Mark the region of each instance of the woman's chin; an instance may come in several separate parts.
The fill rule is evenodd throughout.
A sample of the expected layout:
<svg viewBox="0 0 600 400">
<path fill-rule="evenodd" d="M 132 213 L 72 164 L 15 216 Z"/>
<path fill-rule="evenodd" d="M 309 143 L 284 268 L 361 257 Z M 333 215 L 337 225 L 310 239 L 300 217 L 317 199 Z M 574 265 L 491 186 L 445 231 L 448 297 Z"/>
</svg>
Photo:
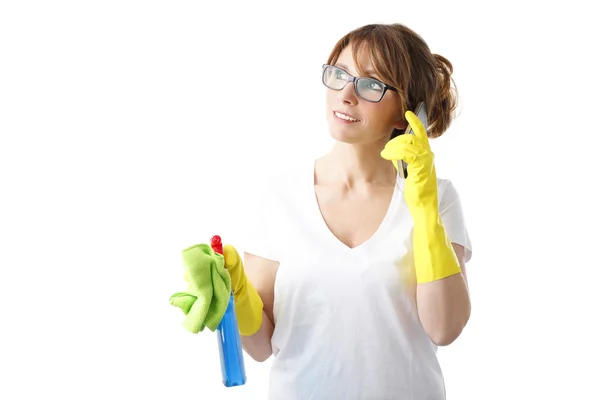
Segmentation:
<svg viewBox="0 0 600 400">
<path fill-rule="evenodd" d="M 330 136 L 335 140 L 341 142 L 350 144 L 354 144 L 363 143 L 366 138 L 358 132 L 351 132 L 347 130 L 335 129 L 330 129 Z"/>
<path fill-rule="evenodd" d="M 331 136 L 335 141 L 348 144 L 359 144 L 363 142 L 357 138 L 348 136 L 340 135 L 331 135 Z"/>
</svg>

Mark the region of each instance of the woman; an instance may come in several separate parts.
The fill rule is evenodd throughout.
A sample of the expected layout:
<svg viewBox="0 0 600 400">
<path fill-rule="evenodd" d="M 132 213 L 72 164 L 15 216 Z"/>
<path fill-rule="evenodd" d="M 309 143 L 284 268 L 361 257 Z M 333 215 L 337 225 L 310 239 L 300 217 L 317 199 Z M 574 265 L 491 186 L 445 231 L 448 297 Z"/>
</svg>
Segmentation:
<svg viewBox="0 0 600 400">
<path fill-rule="evenodd" d="M 225 245 L 225 263 L 232 277 L 238 319 L 244 349 L 254 360 L 263 361 L 274 355 L 270 383 L 270 399 L 445 399 L 443 376 L 436 355 L 437 346 L 449 345 L 458 337 L 470 317 L 470 303 L 464 267 L 471 254 L 471 243 L 464 223 L 459 196 L 449 180 L 437 179 L 428 137 L 439 137 L 450 125 L 456 102 L 451 86 L 452 65 L 443 57 L 432 54 L 422 38 L 403 25 L 367 25 L 347 34 L 336 45 L 323 69 L 323 82 L 327 88 L 326 115 L 334 145 L 330 152 L 304 167 L 285 172 L 264 196 L 258 222 L 250 228 L 243 261 L 233 246 Z M 411 111 L 423 100 L 428 107 L 429 126 L 425 128 Z M 399 135 L 410 125 L 415 134 Z M 402 161 L 407 163 L 408 177 L 403 177 Z"/>
</svg>

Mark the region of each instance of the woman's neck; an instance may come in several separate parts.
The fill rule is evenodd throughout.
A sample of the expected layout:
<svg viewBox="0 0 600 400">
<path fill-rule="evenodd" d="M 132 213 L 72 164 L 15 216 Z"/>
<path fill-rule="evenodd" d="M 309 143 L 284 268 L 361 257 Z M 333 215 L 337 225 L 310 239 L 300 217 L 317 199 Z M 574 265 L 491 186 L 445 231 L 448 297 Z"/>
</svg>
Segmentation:
<svg viewBox="0 0 600 400">
<path fill-rule="evenodd" d="M 383 147 L 379 144 L 375 144 L 359 145 L 336 142 L 331 151 L 319 159 L 315 165 L 315 172 L 317 183 L 328 184 L 340 184 L 350 188 L 364 186 L 387 186 L 394 185 L 396 181 L 396 171 L 391 162 L 382 158 L 380 154 Z"/>
</svg>

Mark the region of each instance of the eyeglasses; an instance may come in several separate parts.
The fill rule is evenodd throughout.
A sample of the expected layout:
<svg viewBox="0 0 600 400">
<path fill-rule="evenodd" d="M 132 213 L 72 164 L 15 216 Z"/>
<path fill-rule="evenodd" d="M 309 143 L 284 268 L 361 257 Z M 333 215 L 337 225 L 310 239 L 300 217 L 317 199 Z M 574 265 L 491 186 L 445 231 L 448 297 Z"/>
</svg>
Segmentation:
<svg viewBox="0 0 600 400">
<path fill-rule="evenodd" d="M 355 86 L 355 91 L 358 96 L 363 99 L 370 102 L 379 102 L 388 90 L 397 92 L 398 90 L 380 81 L 373 78 L 358 78 L 351 75 L 343 69 L 335 66 L 324 64 L 323 69 L 322 81 L 325 86 L 333 90 L 340 91 L 350 82 L 354 82 Z"/>
</svg>

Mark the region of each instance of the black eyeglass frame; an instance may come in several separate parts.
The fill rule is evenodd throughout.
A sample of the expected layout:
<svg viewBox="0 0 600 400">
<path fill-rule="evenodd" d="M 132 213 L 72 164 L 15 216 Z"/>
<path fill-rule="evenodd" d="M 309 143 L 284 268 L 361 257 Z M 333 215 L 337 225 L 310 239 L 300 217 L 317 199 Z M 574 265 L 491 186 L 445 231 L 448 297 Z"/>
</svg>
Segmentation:
<svg viewBox="0 0 600 400">
<path fill-rule="evenodd" d="M 334 65 L 323 64 L 322 79 L 322 83 L 328 88 L 332 90 L 339 91 L 343 90 L 347 84 L 353 82 L 354 86 L 355 93 L 362 99 L 369 102 L 376 103 L 380 102 L 383 98 L 388 90 L 398 92 L 396 88 L 386 84 L 377 79 L 368 77 L 356 77 L 352 75 L 342 68 Z M 358 89 L 358 81 L 367 79 L 375 81 L 379 83 L 383 86 L 383 90 L 381 96 L 378 100 L 370 100 L 365 98 L 359 94 Z M 336 89 L 332 88 L 325 83 L 325 73 L 328 68 L 333 68 L 338 69 L 342 71 L 347 74 L 348 78 L 346 83 L 341 89 Z"/>
</svg>

